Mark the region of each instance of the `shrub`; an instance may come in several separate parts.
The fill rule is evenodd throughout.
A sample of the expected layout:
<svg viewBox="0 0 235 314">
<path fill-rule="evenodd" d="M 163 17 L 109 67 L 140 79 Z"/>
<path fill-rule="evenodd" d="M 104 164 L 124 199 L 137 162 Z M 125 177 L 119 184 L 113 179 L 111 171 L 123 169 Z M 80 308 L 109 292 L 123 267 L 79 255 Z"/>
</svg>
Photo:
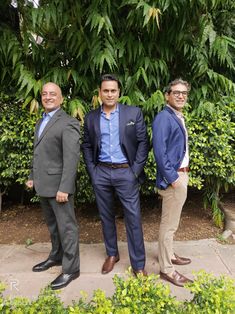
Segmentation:
<svg viewBox="0 0 235 314">
<path fill-rule="evenodd" d="M 117 313 L 135 314 L 142 313 L 148 314 L 153 313 L 180 313 L 179 308 L 180 303 L 175 298 L 170 295 L 170 289 L 168 285 L 163 285 L 162 282 L 158 281 L 159 276 L 153 275 L 147 276 L 140 275 L 136 278 L 129 276 L 126 280 L 116 275 L 114 278 L 114 282 L 116 289 L 112 299 L 114 308 L 118 310 Z"/>
<path fill-rule="evenodd" d="M 34 127 L 37 117 L 35 114 L 33 115 L 29 113 L 28 109 L 23 109 L 21 103 L 15 101 L 14 98 L 9 98 L 8 96 L 0 95 L 0 168 L 0 194 L 2 195 L 6 192 L 8 188 L 16 182 L 23 185 L 28 175 L 33 147 L 33 141 Z M 0 211 L 1 209 L 1 198 L 0 200 Z"/>
<path fill-rule="evenodd" d="M 67 311 L 64 307 L 63 303 L 58 296 L 58 293 L 53 291 L 48 287 L 42 290 L 39 295 L 36 299 L 32 301 L 28 299 L 23 297 L 7 298 L 4 299 L 2 293 L 4 288 L 3 285 L 0 289 L 0 313 L 5 314 L 11 313 L 14 314 L 60 314 L 67 313 Z"/>
<path fill-rule="evenodd" d="M 218 103 L 203 102 L 194 112 L 189 104 L 185 113 L 188 127 L 190 151 L 190 186 L 203 190 L 205 195 L 204 200 L 205 207 L 211 206 L 214 220 L 218 226 L 222 226 L 222 214 L 220 207 L 221 192 L 227 190 L 235 185 L 235 122 L 234 114 L 235 110 L 235 98 L 222 97 Z M 28 176 L 33 147 L 33 135 L 35 123 L 38 116 L 34 114 L 30 114 L 27 109 L 23 109 L 21 104 L 11 97 L 0 95 L 0 111 L 1 115 L 0 126 L 0 195 L 8 188 L 16 182 L 23 185 Z M 81 153 L 81 160 L 78 170 L 77 191 L 75 197 L 77 203 L 94 201 L 94 194 L 88 174 Z M 164 104 L 164 98 L 161 92 L 157 91 L 147 100 L 138 105 L 142 107 L 147 126 L 149 139 L 151 144 L 152 135 L 151 124 L 156 113 L 161 110 Z M 155 193 L 155 186 L 156 166 L 152 149 L 150 150 L 147 163 L 145 169 L 147 179 L 145 183 L 141 188 L 141 193 L 145 195 L 151 195 Z M 65 99 L 64 108 L 68 113 L 71 109 L 68 104 L 68 99 Z M 89 105 L 84 105 L 85 111 L 89 111 Z M 81 134 L 84 128 L 81 125 Z M 1 207 L 1 196 L 0 198 L 0 209 Z"/>
<path fill-rule="evenodd" d="M 185 302 L 185 313 L 196 314 L 231 314 L 235 313 L 235 284 L 233 280 L 223 275 L 216 277 L 211 274 L 206 273 L 204 270 L 198 273 L 194 283 L 190 284 L 188 288 L 194 296 L 190 302 Z"/>
<path fill-rule="evenodd" d="M 223 216 L 220 207 L 221 192 L 235 185 L 235 123 L 233 119 L 233 114 L 235 110 L 235 103 L 222 98 L 219 104 L 204 103 L 203 108 L 201 106 L 197 112 L 187 113 L 187 118 L 189 135 L 190 153 L 190 185 L 202 189 L 203 187 L 204 195 L 204 203 L 205 207 L 211 206 L 214 220 L 217 226 L 222 227 Z"/>
<path fill-rule="evenodd" d="M 86 294 L 76 302 L 74 301 L 72 305 L 65 307 L 58 296 L 58 292 L 53 291 L 48 288 L 42 290 L 37 299 L 33 301 L 21 297 L 13 298 L 4 298 L 2 293 L 4 289 L 0 283 L 0 313 L 5 314 L 9 313 L 18 314 L 46 314 L 50 313 L 57 314 L 118 314 L 158 314 L 162 313 L 169 314 L 235 314 L 235 291 L 234 280 L 224 276 L 216 277 L 201 270 L 196 276 L 194 282 L 187 285 L 186 288 L 190 290 L 193 295 L 192 299 L 188 301 L 177 301 L 176 298 L 171 296 L 169 286 L 164 284 L 158 280 L 159 276 L 153 275 L 146 277 L 140 275 L 136 278 L 129 273 L 129 276 L 125 279 L 115 275 L 113 280 L 116 288 L 112 297 L 106 297 L 104 291 L 99 289 L 95 291 L 91 300 L 86 302 Z"/>
</svg>

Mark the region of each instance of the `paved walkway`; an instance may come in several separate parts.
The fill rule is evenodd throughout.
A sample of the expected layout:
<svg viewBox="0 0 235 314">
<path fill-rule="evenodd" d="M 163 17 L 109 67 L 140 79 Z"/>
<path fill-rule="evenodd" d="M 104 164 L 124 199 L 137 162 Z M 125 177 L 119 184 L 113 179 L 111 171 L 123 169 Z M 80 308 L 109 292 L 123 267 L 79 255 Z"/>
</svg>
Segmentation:
<svg viewBox="0 0 235 314">
<path fill-rule="evenodd" d="M 61 271 L 61 267 L 54 267 L 44 272 L 36 273 L 31 271 L 32 266 L 46 259 L 50 248 L 50 243 L 38 243 L 27 247 L 20 245 L 0 245 L 0 281 L 4 282 L 8 285 L 5 294 L 12 297 L 17 296 L 24 296 L 32 299 L 37 297 L 40 290 L 57 277 Z M 126 243 L 119 242 L 120 260 L 115 266 L 114 270 L 110 273 L 106 275 L 102 275 L 100 271 L 105 257 L 105 253 L 103 244 L 80 244 L 81 266 L 81 273 L 80 277 L 72 282 L 65 288 L 61 290 L 60 297 L 66 304 L 70 304 L 74 300 L 78 300 L 81 296 L 80 290 L 87 292 L 89 298 L 93 295 L 93 291 L 99 288 L 105 291 L 107 296 L 111 296 L 114 291 L 114 286 L 111 278 L 116 274 L 123 276 L 129 265 L 129 260 Z M 175 242 L 175 250 L 178 255 L 189 257 L 192 259 L 192 263 L 185 266 L 177 266 L 177 270 L 192 279 L 193 277 L 192 271 L 198 271 L 202 269 L 215 275 L 226 274 L 235 279 L 235 245 L 224 245 L 220 244 L 214 239 L 207 239 L 196 241 L 181 241 Z M 157 242 L 146 242 L 147 261 L 146 270 L 150 273 L 159 274 L 159 266 L 157 260 Z M 184 288 L 178 287 L 170 284 L 171 291 L 179 300 L 190 299 L 190 292 Z"/>
</svg>

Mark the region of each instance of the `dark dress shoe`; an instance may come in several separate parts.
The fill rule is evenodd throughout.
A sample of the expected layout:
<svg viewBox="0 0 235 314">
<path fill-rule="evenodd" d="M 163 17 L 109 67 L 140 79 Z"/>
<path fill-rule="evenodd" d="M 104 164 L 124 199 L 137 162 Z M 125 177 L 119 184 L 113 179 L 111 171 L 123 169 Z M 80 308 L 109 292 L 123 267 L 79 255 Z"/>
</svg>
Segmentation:
<svg viewBox="0 0 235 314">
<path fill-rule="evenodd" d="M 77 271 L 77 272 L 69 274 L 67 274 L 63 273 L 58 276 L 55 280 L 51 282 L 51 289 L 54 290 L 60 289 L 65 287 L 73 280 L 79 277 L 80 275 L 80 271 Z"/>
<path fill-rule="evenodd" d="M 115 264 L 116 263 L 118 262 L 120 258 L 119 259 L 119 255 L 115 256 L 108 256 L 105 261 L 102 267 L 102 274 L 106 274 L 112 271 Z"/>
<path fill-rule="evenodd" d="M 170 276 L 164 273 L 160 272 L 160 278 L 161 278 L 172 283 L 177 286 L 183 287 L 186 283 L 192 283 L 193 281 L 176 271 L 174 271 L 172 275 L 173 276 Z"/>
<path fill-rule="evenodd" d="M 191 263 L 191 259 L 183 257 L 181 257 L 174 253 L 175 259 L 171 259 L 172 264 L 179 265 L 186 265 Z"/>
<path fill-rule="evenodd" d="M 135 270 L 133 268 L 133 273 L 137 278 L 138 275 L 147 276 L 148 275 L 145 269 Z"/>
<path fill-rule="evenodd" d="M 61 261 L 56 261 L 49 259 L 47 259 L 47 260 L 40 263 L 34 266 L 33 265 L 32 271 L 35 272 L 41 272 L 47 270 L 52 267 L 54 266 L 58 266 L 63 264 L 62 263 Z"/>
</svg>

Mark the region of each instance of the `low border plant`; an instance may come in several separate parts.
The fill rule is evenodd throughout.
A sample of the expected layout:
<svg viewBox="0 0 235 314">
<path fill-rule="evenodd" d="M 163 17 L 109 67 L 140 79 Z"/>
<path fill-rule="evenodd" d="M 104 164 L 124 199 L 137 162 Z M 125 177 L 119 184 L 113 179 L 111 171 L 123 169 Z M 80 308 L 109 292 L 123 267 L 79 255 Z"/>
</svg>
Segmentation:
<svg viewBox="0 0 235 314">
<path fill-rule="evenodd" d="M 82 292 L 83 297 L 69 305 L 65 306 L 59 297 L 58 292 L 53 291 L 47 287 L 39 294 L 38 298 L 32 301 L 26 298 L 20 297 L 4 297 L 3 293 L 5 289 L 4 285 L 0 283 L 0 313 L 6 314 L 10 313 L 17 314 L 62 314 L 66 313 L 71 314 L 157 314 L 161 313 L 170 314 L 235 314 L 235 284 L 234 280 L 224 275 L 217 277 L 204 271 L 196 272 L 194 282 L 186 285 L 185 288 L 189 290 L 192 296 L 189 300 L 179 301 L 175 297 L 171 295 L 169 285 L 165 285 L 160 281 L 158 275 L 152 275 L 145 277 L 141 275 L 133 278 L 130 269 L 125 277 L 114 276 L 113 280 L 115 287 L 115 291 L 112 297 L 106 297 L 105 292 L 99 289 L 95 291 L 91 299 L 87 301 L 87 294 Z"/>
</svg>

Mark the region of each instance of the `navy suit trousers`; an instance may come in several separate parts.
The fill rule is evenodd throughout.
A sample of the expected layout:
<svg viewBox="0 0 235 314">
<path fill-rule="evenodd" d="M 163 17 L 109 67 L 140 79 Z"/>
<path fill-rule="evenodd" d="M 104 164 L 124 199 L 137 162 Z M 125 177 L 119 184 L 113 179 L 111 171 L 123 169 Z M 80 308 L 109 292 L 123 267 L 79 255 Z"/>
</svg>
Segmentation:
<svg viewBox="0 0 235 314">
<path fill-rule="evenodd" d="M 116 256 L 118 253 L 117 236 L 115 220 L 115 213 L 113 208 L 114 198 L 114 192 L 118 196 L 124 208 L 124 214 L 129 254 L 131 265 L 134 270 L 144 269 L 145 265 L 145 251 L 142 228 L 139 195 L 139 186 L 138 181 L 131 169 L 132 168 L 122 168 L 114 169 L 101 165 L 97 165 L 92 175 L 92 181 L 101 220 L 106 252 L 108 256 Z"/>
</svg>

